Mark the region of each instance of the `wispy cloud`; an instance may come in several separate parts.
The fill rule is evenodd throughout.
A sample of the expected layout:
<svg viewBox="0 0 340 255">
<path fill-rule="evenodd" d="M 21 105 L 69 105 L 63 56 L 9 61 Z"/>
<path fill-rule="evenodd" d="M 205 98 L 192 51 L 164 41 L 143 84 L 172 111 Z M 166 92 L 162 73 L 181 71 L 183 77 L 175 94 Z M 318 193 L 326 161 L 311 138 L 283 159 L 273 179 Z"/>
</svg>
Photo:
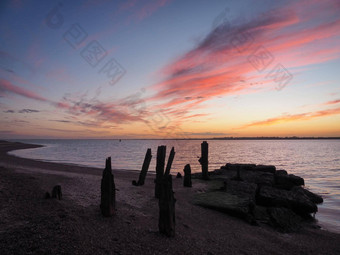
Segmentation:
<svg viewBox="0 0 340 255">
<path fill-rule="evenodd" d="M 183 132 L 184 134 L 190 136 L 188 137 L 197 136 L 201 136 L 205 137 L 204 136 L 208 137 L 219 136 L 226 136 L 235 135 L 238 133 L 229 133 L 213 132 Z"/>
<path fill-rule="evenodd" d="M 308 120 L 316 118 L 340 114 L 340 107 L 337 108 L 329 109 L 312 112 L 308 112 L 299 114 L 289 114 L 260 121 L 258 121 L 245 125 L 239 128 L 247 128 L 257 126 L 265 126 L 278 124 L 287 122 L 304 120 Z"/>
<path fill-rule="evenodd" d="M 27 98 L 45 102 L 48 101 L 47 99 L 31 91 L 15 85 L 10 82 L 10 81 L 2 79 L 0 79 L 0 96 L 4 96 L 8 94 L 20 95 L 21 96 Z"/>
<path fill-rule="evenodd" d="M 202 105 L 205 101 L 221 96 L 249 93 L 254 93 L 253 81 L 261 80 L 258 86 L 271 89 L 276 88 L 273 80 L 265 78 L 265 74 L 260 73 L 248 62 L 248 58 L 258 47 L 262 46 L 266 48 L 274 58 L 279 57 L 278 61 L 288 64 L 286 68 L 326 62 L 339 57 L 340 49 L 334 42 L 338 40 L 340 33 L 340 18 L 334 14 L 336 7 L 340 12 L 340 7 L 333 1 L 320 2 L 316 1 L 311 3 L 318 6 L 318 12 L 308 13 L 303 6 L 294 3 L 277 8 L 245 22 L 234 20 L 230 23 L 226 22 L 216 27 L 208 34 L 191 50 L 179 57 L 161 70 L 161 74 L 165 76 L 164 80 L 152 86 L 156 93 L 147 100 L 157 104 L 159 108 L 166 112 L 172 112 L 173 116 L 180 112 L 188 114 Z M 305 51 L 311 54 L 300 54 Z M 333 44 L 329 44 L 329 40 L 333 40 Z"/>
<path fill-rule="evenodd" d="M 340 103 L 340 99 L 336 99 L 338 100 L 329 101 L 323 104 L 327 105 L 331 105 Z"/>
<path fill-rule="evenodd" d="M 6 113 L 15 113 L 15 111 L 13 110 L 7 110 L 2 112 Z"/>
<path fill-rule="evenodd" d="M 21 109 L 23 110 L 19 110 L 18 113 L 36 113 L 41 112 L 39 110 L 29 109 Z"/>
</svg>

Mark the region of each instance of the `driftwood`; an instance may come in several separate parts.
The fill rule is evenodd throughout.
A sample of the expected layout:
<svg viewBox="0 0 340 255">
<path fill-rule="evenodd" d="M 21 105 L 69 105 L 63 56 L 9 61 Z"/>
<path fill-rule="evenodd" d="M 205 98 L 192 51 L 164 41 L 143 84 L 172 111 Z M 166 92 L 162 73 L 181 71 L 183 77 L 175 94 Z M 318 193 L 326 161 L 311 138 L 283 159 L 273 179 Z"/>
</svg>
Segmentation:
<svg viewBox="0 0 340 255">
<path fill-rule="evenodd" d="M 115 188 L 114 177 L 112 173 L 111 162 L 111 157 L 110 157 L 106 159 L 106 166 L 103 172 L 102 180 L 101 181 L 101 202 L 100 206 L 102 215 L 106 217 L 110 217 L 110 216 L 114 215 L 116 207 L 115 194 Z"/>
<path fill-rule="evenodd" d="M 135 181 L 135 180 L 131 183 L 136 186 L 140 186 L 144 185 L 145 180 L 152 156 L 151 151 L 151 149 L 149 148 L 146 153 L 142 168 L 141 172 L 140 173 L 138 182 Z"/>
<path fill-rule="evenodd" d="M 201 158 L 199 160 L 200 165 L 201 163 L 202 171 L 202 179 L 207 180 L 209 179 L 208 172 L 208 143 L 205 141 L 204 140 L 201 144 Z"/>
<path fill-rule="evenodd" d="M 155 188 L 155 196 L 156 198 L 160 198 L 161 190 L 161 186 L 162 178 L 164 173 L 164 169 L 166 152 L 166 146 L 158 146 L 157 155 L 156 171 Z"/>
<path fill-rule="evenodd" d="M 184 170 L 184 181 L 183 183 L 184 187 L 192 187 L 191 174 L 191 169 L 190 164 L 186 164 L 188 165 L 185 165 Z"/>
</svg>

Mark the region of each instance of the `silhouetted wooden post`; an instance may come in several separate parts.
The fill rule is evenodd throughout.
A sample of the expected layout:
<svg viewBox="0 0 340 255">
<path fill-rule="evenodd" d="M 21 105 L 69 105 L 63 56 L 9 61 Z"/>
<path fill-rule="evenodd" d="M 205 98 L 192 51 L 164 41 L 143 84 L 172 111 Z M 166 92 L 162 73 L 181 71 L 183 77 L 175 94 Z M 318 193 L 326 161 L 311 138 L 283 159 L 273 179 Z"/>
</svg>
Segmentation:
<svg viewBox="0 0 340 255">
<path fill-rule="evenodd" d="M 144 185 L 145 180 L 150 163 L 152 157 L 151 153 L 151 149 L 149 148 L 146 153 L 142 168 L 141 172 L 140 173 L 138 182 L 134 181 L 131 183 L 136 186 L 140 186 Z"/>
<path fill-rule="evenodd" d="M 162 178 L 164 173 L 164 169 L 166 152 L 166 146 L 158 146 L 157 155 L 156 171 L 155 188 L 155 196 L 156 198 L 160 198 L 161 190 L 161 186 Z"/>
<path fill-rule="evenodd" d="M 101 182 L 101 202 L 100 206 L 101 210 L 103 216 L 108 217 L 114 215 L 116 207 L 115 202 L 115 188 L 114 177 L 112 173 L 111 162 L 111 157 L 110 157 L 106 159 L 106 165 L 103 174 Z"/>
<path fill-rule="evenodd" d="M 171 148 L 173 149 L 171 149 L 167 164 L 165 172 L 165 175 L 169 175 L 170 173 L 170 171 L 172 164 L 175 154 L 174 147 Z"/>
<path fill-rule="evenodd" d="M 186 164 L 188 165 L 185 165 L 184 170 L 184 181 L 183 183 L 184 187 L 192 187 L 191 174 L 191 169 L 190 164 Z"/>
<path fill-rule="evenodd" d="M 209 179 L 208 174 L 208 143 L 205 141 L 204 140 L 201 144 L 201 159 L 200 157 L 199 161 L 202 167 L 202 179 L 207 180 Z"/>
<path fill-rule="evenodd" d="M 161 192 L 159 202 L 159 229 L 160 233 L 167 235 L 168 237 L 172 237 L 175 236 L 175 204 L 176 200 L 174 197 L 174 193 L 172 187 L 172 176 L 167 174 L 164 174 L 161 184 Z"/>
</svg>

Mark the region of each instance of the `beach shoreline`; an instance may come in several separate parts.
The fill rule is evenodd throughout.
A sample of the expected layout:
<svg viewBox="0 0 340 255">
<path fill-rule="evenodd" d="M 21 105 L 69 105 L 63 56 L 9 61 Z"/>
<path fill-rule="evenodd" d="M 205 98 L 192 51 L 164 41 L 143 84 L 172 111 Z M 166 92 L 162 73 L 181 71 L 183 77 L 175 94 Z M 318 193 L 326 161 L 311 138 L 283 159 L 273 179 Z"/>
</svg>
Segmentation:
<svg viewBox="0 0 340 255">
<path fill-rule="evenodd" d="M 340 254 L 340 234 L 307 227 L 296 233 L 280 233 L 269 227 L 263 226 L 257 227 L 225 214 L 196 206 L 190 203 L 192 196 L 206 188 L 206 184 L 199 180 L 193 180 L 193 188 L 183 188 L 182 179 L 174 179 L 174 189 L 176 201 L 176 237 L 166 238 L 158 233 L 158 202 L 154 197 L 153 174 L 148 174 L 145 185 L 140 187 L 132 186 L 130 181 L 138 179 L 139 173 L 135 171 L 113 170 L 117 191 L 117 214 L 111 218 L 103 218 L 99 211 L 100 195 L 100 185 L 102 169 L 34 160 L 8 155 L 7 152 L 18 149 L 35 148 L 42 146 L 0 141 L 0 205 L 1 230 L 0 235 L 0 249 L 2 254 L 25 253 L 39 253 L 108 254 L 112 253 L 125 254 L 159 254 L 163 253 L 174 254 L 334 254 Z M 44 193 L 51 190 L 55 184 L 60 184 L 63 192 L 63 200 L 43 200 Z"/>
</svg>

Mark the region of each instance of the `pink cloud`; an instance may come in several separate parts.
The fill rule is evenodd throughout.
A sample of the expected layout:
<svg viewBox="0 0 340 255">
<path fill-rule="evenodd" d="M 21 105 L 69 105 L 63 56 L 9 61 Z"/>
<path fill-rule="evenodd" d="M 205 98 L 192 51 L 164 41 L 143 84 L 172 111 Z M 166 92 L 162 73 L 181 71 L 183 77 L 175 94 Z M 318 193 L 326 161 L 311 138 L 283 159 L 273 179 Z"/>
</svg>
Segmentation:
<svg viewBox="0 0 340 255">
<path fill-rule="evenodd" d="M 276 89 L 273 80 L 265 78 L 265 74 L 259 72 L 247 60 L 260 45 L 268 50 L 273 57 L 273 64 L 268 66 L 267 73 L 278 63 L 283 64 L 286 68 L 306 66 L 319 63 L 324 63 L 340 57 L 338 43 L 340 36 L 340 19 L 335 14 L 334 8 L 340 9 L 339 4 L 335 4 L 335 1 L 327 1 L 323 2 L 315 1 L 310 4 L 319 10 L 308 13 L 304 7 L 295 3 L 273 10 L 245 23 L 232 26 L 222 24 L 214 29 L 191 50 L 163 68 L 160 73 L 165 76 L 164 80 L 152 86 L 156 93 L 148 99 L 148 102 L 162 102 L 155 105 L 175 118 L 180 118 L 177 113 L 189 114 L 207 100 L 220 96 L 255 92 L 251 80 L 261 80 L 261 86 Z"/>
<path fill-rule="evenodd" d="M 9 81 L 2 79 L 0 79 L 0 94 L 1 96 L 5 96 L 7 94 L 13 94 L 32 99 L 45 102 L 49 101 L 47 99 L 33 92 L 23 88 L 17 86 L 13 84 Z"/>
</svg>

